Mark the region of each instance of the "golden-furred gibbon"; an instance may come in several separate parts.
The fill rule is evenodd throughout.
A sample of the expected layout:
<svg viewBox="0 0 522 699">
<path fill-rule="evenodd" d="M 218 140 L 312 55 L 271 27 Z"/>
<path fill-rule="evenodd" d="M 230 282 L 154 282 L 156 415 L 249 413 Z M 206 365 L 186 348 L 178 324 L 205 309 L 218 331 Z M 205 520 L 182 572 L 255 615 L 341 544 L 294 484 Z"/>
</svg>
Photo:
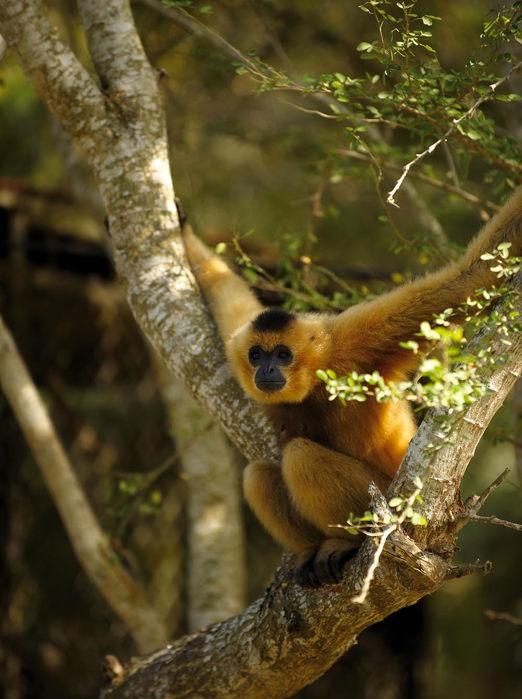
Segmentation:
<svg viewBox="0 0 522 699">
<path fill-rule="evenodd" d="M 490 263 L 480 257 L 504 242 L 511 243 L 510 254 L 522 255 L 522 190 L 518 191 L 470 244 L 461 259 L 371 300 L 354 306 L 337 315 L 322 313 L 292 313 L 276 308 L 264 309 L 248 286 L 223 259 L 209 250 L 193 233 L 189 225 L 183 225 L 186 250 L 192 268 L 220 332 L 232 372 L 248 396 L 264 405 L 280 438 L 281 461 L 254 461 L 244 469 L 244 495 L 262 524 L 284 548 L 299 554 L 298 579 L 313 584 L 338 580 L 349 551 L 360 543 L 334 524 L 343 524 L 351 513 L 361 514 L 369 507 L 369 481 L 386 491 L 417 428 L 408 401 L 379 402 L 370 398 L 363 402 L 331 401 L 317 370 L 333 369 L 339 377 L 354 371 L 367 374 L 377 369 L 386 381 L 402 381 L 418 366 L 419 355 L 400 346 L 400 342 L 418 338 L 420 323 L 449 308 L 455 309 L 480 287 L 493 287 L 498 281 Z M 453 320 L 462 320 L 456 311 Z"/>
</svg>

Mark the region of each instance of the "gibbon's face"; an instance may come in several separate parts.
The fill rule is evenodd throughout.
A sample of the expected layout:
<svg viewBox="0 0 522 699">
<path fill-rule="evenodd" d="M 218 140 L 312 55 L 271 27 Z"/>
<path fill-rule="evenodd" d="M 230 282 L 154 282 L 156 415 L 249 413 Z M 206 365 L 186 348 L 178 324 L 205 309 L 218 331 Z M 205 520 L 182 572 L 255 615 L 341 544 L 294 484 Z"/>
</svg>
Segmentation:
<svg viewBox="0 0 522 699">
<path fill-rule="evenodd" d="M 230 340 L 227 347 L 228 357 L 234 372 L 245 392 L 258 402 L 267 403 L 290 403 L 303 401 L 319 382 L 316 376 L 316 370 L 325 366 L 325 347 L 324 334 L 316 318 L 310 316 L 305 319 L 277 308 L 269 308 L 235 333 Z"/>
</svg>

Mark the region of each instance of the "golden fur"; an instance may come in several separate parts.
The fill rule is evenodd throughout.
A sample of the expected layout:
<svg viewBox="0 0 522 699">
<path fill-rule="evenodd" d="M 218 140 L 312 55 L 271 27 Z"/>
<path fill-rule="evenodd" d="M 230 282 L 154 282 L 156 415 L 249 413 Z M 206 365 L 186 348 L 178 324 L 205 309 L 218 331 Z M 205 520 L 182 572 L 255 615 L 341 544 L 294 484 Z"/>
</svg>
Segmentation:
<svg viewBox="0 0 522 699">
<path fill-rule="evenodd" d="M 488 262 L 480 259 L 481 255 L 496 248 L 500 242 L 510 241 L 512 254 L 522 255 L 522 190 L 519 190 L 471 243 L 461 259 L 432 274 L 419 278 L 373 300 L 350 308 L 339 315 L 317 314 L 297 314 L 283 331 L 258 331 L 252 322 L 263 308 L 244 281 L 195 237 L 189 227 L 185 228 L 186 249 L 193 269 L 218 326 L 231 368 L 246 393 L 265 406 L 280 436 L 281 463 L 263 461 L 250 463 L 244 473 L 245 496 L 255 513 L 271 534 L 286 548 L 314 561 L 316 580 L 337 578 L 331 562 L 332 552 L 353 547 L 357 543 L 340 529 L 332 529 L 332 525 L 345 522 L 351 511 L 360 515 L 368 506 L 368 484 L 372 479 L 383 491 L 389 485 L 416 430 L 410 407 L 405 401 L 380 404 L 371 399 L 363 403 L 353 402 L 343 407 L 339 401 L 329 401 L 324 385 L 316 376 L 317 369 L 333 369 L 340 377 L 354 370 L 362 373 L 379 370 L 386 379 L 401 380 L 416 366 L 419 357 L 400 347 L 399 342 L 417 338 L 420 323 L 449 307 L 455 308 L 478 288 L 495 286 L 496 278 Z M 255 369 L 249 364 L 248 351 L 255 344 L 268 351 L 278 344 L 285 344 L 293 352 L 293 361 L 280 369 L 288 383 L 280 390 L 270 393 L 260 390 L 253 381 Z"/>
</svg>

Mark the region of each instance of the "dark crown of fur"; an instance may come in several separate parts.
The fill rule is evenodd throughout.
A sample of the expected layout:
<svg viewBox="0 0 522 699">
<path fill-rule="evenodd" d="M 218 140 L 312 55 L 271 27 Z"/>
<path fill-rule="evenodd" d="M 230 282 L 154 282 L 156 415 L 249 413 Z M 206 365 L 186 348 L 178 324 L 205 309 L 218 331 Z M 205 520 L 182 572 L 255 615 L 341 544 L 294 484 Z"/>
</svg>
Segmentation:
<svg viewBox="0 0 522 699">
<path fill-rule="evenodd" d="M 255 330 L 259 332 L 281 331 L 286 329 L 296 317 L 295 315 L 279 308 L 275 307 L 273 308 L 269 308 L 262 312 L 252 321 L 252 325 Z"/>
</svg>

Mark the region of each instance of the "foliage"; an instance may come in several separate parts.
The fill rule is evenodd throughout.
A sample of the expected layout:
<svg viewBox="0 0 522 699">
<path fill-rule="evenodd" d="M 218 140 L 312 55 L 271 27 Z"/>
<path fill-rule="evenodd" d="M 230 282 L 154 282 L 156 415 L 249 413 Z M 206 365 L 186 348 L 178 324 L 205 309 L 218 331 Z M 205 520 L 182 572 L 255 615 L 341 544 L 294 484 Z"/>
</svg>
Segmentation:
<svg viewBox="0 0 522 699">
<path fill-rule="evenodd" d="M 253 48 L 236 61 L 238 73 L 254 79 L 257 93 L 284 91 L 291 94 L 295 107 L 330 123 L 328 145 L 316 158 L 317 190 L 310 195 L 311 217 L 305 234 L 279 237 L 282 250 L 275 273 L 268 275 L 241 250 L 239 256 L 250 282 L 277 292 L 289 310 L 340 309 L 370 296 L 369 287 L 345 283 L 316 261 L 318 238 L 315 229 L 321 219 L 338 217 L 336 205 L 323 206 L 332 188 L 372 173 L 381 213 L 378 219 L 395 233 L 394 251 L 413 251 L 421 264 L 439 263 L 453 253 L 451 242 L 423 233 L 406 240 L 398 225 L 395 196 L 407 178 L 481 204 L 487 204 L 468 191 L 466 181 L 471 177 L 488 185 L 488 191 L 503 196 L 514 188 L 522 175 L 521 143 L 507 133 L 499 119 L 499 106 L 520 101 L 520 96 L 509 91 L 509 79 L 520 67 L 518 52 L 521 41 L 522 2 L 508 3 L 491 12 L 483 24 L 476 49 L 461 66 L 446 67 L 436 29 L 444 19 L 422 11 L 422 3 L 369 0 L 358 8 L 373 21 L 373 32 L 357 44 L 358 60 L 350 73 L 342 70 L 316 75 L 309 73 L 297 77 L 292 66 L 280 67 L 261 58 Z M 290 265 L 288 255 L 299 262 Z"/>
<path fill-rule="evenodd" d="M 344 529 L 350 534 L 355 535 L 362 533 L 367 536 L 379 536 L 391 525 L 400 525 L 406 522 L 416 526 L 426 526 L 427 521 L 424 515 L 415 509 L 415 504 L 422 504 L 423 500 L 420 494 L 423 487 L 422 481 L 417 477 L 414 482 L 415 490 L 412 494 L 406 497 L 394 496 L 388 503 L 389 511 L 380 516 L 373 512 L 367 511 L 361 516 L 356 516 L 351 512 L 346 525 L 335 525 L 336 527 Z"/>
<path fill-rule="evenodd" d="M 259 82 L 258 91 L 281 89 L 297 91 L 303 95 L 327 97 L 330 111 L 344 126 L 345 157 L 351 155 L 351 149 L 365 156 L 373 167 L 378 180 L 382 178 L 384 168 L 391 162 L 403 160 L 405 154 L 411 158 L 451 129 L 445 150 L 446 161 L 424 165 L 428 177 L 435 177 L 435 169 L 448 170 L 446 177 L 439 172 L 438 177 L 458 182 L 467 175 L 473 157 L 478 156 L 490 168 L 484 172 L 484 180 L 494 182 L 501 188 L 505 186 L 507 173 L 518 177 L 522 172 L 519 144 L 511 136 L 500 138 L 493 115 L 483 107 L 470 110 L 470 103 L 520 100 L 520 95 L 492 89 L 518 61 L 515 51 L 520 40 L 520 24 L 522 20 L 522 3 L 517 2 L 501 7 L 485 22 L 478 49 L 460 69 L 446 69 L 440 59 L 431 27 L 442 19 L 430 14 L 416 14 L 417 2 L 395 2 L 391 0 L 370 0 L 360 5 L 360 10 L 372 16 L 375 22 L 375 38 L 360 42 L 357 47 L 360 58 L 369 64 L 363 76 L 336 72 L 316 76 L 306 75 L 299 81 L 259 60 L 250 59 L 237 70 L 251 72 Z M 344 176 L 342 160 L 336 159 L 330 176 L 333 182 Z M 386 138 L 376 127 L 386 128 Z"/>
</svg>

